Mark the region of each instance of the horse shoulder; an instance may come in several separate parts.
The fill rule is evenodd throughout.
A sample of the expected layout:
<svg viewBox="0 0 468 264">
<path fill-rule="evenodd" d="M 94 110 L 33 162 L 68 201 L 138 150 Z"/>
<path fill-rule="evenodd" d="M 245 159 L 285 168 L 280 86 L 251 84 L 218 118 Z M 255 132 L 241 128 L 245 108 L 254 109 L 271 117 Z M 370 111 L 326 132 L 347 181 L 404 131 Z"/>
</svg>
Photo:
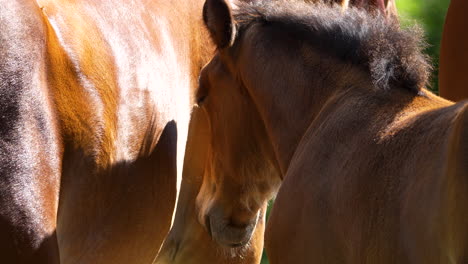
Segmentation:
<svg viewBox="0 0 468 264">
<path fill-rule="evenodd" d="M 197 72 L 191 69 L 190 53 L 192 48 L 188 34 L 196 34 L 189 29 L 195 17 L 192 5 L 177 1 L 128 1 L 117 4 L 113 1 L 68 1 L 42 0 L 41 4 L 47 27 L 47 43 L 49 87 L 52 91 L 66 144 L 62 179 L 58 230 L 61 260 L 66 261 L 127 263 L 132 262 L 147 262 L 152 260 L 169 229 L 175 203 L 177 178 L 181 170 L 177 165 L 183 161 L 185 135 L 184 126 L 188 126 L 190 111 L 190 86 L 195 84 Z M 90 240 L 97 246 L 89 247 Z M 124 237 L 127 243 L 118 243 Z"/>
<path fill-rule="evenodd" d="M 112 155 L 115 150 L 116 124 L 117 101 L 118 93 L 115 72 L 116 68 L 114 59 L 108 43 L 103 37 L 103 33 L 97 26 L 97 21 L 85 11 L 83 6 L 78 3 L 72 4 L 68 2 L 58 3 L 54 1 L 40 1 L 41 9 L 46 26 L 47 42 L 47 64 L 48 84 L 53 96 L 65 140 L 74 149 L 81 149 L 87 157 L 92 157 L 99 166 L 107 166 L 113 159 Z"/>
</svg>

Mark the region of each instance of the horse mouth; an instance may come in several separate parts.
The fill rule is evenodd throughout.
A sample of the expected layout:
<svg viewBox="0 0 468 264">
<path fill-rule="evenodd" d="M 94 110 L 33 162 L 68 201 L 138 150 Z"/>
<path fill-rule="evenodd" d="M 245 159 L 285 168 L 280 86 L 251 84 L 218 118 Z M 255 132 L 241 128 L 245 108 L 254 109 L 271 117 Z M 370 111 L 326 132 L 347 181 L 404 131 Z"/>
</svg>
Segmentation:
<svg viewBox="0 0 468 264">
<path fill-rule="evenodd" d="M 207 215 L 205 218 L 205 226 L 208 233 L 210 237 L 214 237 L 212 235 L 211 228 L 210 219 Z"/>
<path fill-rule="evenodd" d="M 206 225 L 208 232 L 215 241 L 219 244 L 226 247 L 233 248 L 241 247 L 246 245 L 250 240 L 255 229 L 256 225 L 256 221 L 246 226 L 242 227 L 238 227 L 231 225 L 223 223 L 217 223 L 217 221 L 211 218 Z"/>
<path fill-rule="evenodd" d="M 229 247 L 234 248 L 240 247 L 245 245 L 246 244 L 238 243 L 236 244 L 230 244 Z"/>
</svg>

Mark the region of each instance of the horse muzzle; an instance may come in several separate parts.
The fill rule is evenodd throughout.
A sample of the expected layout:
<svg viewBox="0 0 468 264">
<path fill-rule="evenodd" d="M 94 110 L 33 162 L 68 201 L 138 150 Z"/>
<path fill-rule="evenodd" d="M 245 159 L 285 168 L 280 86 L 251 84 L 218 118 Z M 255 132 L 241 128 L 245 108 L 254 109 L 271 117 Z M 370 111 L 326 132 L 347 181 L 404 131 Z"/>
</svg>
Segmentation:
<svg viewBox="0 0 468 264">
<path fill-rule="evenodd" d="M 234 223 L 228 220 L 221 214 L 219 210 L 212 211 L 206 216 L 205 222 L 205 226 L 208 232 L 213 239 L 218 243 L 223 246 L 230 247 L 240 247 L 246 245 L 250 240 L 255 229 L 258 219 L 259 211 L 256 215 L 252 220 L 245 223 Z"/>
</svg>

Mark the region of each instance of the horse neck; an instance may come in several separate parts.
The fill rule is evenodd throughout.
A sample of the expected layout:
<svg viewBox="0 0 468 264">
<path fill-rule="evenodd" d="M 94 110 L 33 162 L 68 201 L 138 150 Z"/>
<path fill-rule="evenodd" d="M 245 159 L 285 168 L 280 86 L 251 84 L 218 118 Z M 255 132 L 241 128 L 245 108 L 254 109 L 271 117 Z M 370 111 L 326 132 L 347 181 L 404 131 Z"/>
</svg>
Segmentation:
<svg viewBox="0 0 468 264">
<path fill-rule="evenodd" d="M 292 76 L 279 80 L 272 80 L 271 76 L 282 76 L 267 74 L 263 80 L 269 79 L 271 81 L 265 82 L 259 82 L 267 85 L 255 86 L 255 89 L 250 89 L 254 101 L 263 120 L 277 160 L 282 175 L 285 174 L 300 142 L 305 133 L 308 128 L 330 99 L 340 96 L 346 96 L 344 92 L 350 89 L 354 83 L 359 83 L 364 87 L 371 85 L 370 79 L 359 69 L 350 69 L 346 66 L 341 69 L 338 67 L 329 65 L 333 62 L 322 62 L 321 67 L 314 67 L 314 70 L 307 70 L 299 75 L 308 77 L 298 81 L 297 76 Z M 288 72 L 299 72 L 295 69 L 292 69 Z M 330 71 L 330 67 L 333 67 L 333 71 Z"/>
<path fill-rule="evenodd" d="M 190 17 L 192 18 L 191 25 L 191 44 L 192 64 L 194 67 L 196 80 L 197 80 L 196 84 L 198 87 L 198 77 L 201 70 L 203 66 L 204 66 L 210 61 L 214 54 L 215 50 L 215 46 L 211 39 L 204 23 L 201 17 L 203 6 L 205 0 L 196 0 L 192 6 L 192 14 Z"/>
</svg>

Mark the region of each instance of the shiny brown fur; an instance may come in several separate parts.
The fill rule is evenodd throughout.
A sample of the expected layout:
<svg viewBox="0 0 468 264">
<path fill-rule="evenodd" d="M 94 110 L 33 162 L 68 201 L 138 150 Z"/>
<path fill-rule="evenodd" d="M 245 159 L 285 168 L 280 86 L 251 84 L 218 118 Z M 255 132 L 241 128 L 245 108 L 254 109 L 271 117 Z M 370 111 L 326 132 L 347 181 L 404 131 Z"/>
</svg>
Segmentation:
<svg viewBox="0 0 468 264">
<path fill-rule="evenodd" d="M 0 263 L 9 263 L 58 263 L 58 248 L 56 234 L 56 224 L 61 168 L 61 156 L 63 149 L 51 91 L 47 86 L 45 33 L 39 8 L 31 1 L 0 1 L 0 88 Z"/>
<path fill-rule="evenodd" d="M 197 84 L 198 73 L 213 51 L 213 47 L 202 25 L 201 15 L 202 1 L 111 1 L 1 0 L 0 61 L 0 259 L 0 263 L 152 263 L 170 227 L 179 186 L 192 100 L 192 92 Z"/>
<path fill-rule="evenodd" d="M 201 73 L 198 97 L 208 121 L 211 135 L 208 153 L 208 164 L 197 200 L 199 218 L 216 241 L 227 246 L 247 243 L 261 206 L 278 185 L 278 175 L 283 180 L 266 230 L 266 249 L 271 263 L 466 263 L 468 256 L 468 102 L 452 103 L 434 95 L 424 88 L 428 78 L 429 67 L 421 51 L 422 47 L 418 31 L 401 30 L 394 20 L 385 21 L 352 8 L 343 12 L 341 8 L 288 2 L 284 4 L 267 2 L 250 5 L 239 5 L 233 10 L 224 0 L 208 0 L 205 6 L 205 22 L 219 48 L 217 54 Z"/>
<path fill-rule="evenodd" d="M 164 244 L 156 261 L 156 264 L 166 264 L 217 263 L 228 263 L 232 264 L 251 263 L 259 263 L 262 256 L 265 221 L 264 216 L 257 227 L 252 239 L 247 247 L 239 248 L 230 248 L 221 246 L 211 239 L 208 233 L 198 221 L 198 212 L 195 201 L 202 184 L 207 156 L 210 135 L 209 128 L 206 117 L 201 108 L 195 107 L 192 117 L 184 162 L 184 170 L 180 196 L 178 201 L 176 214 L 173 226 Z M 265 214 L 266 206 L 262 207 L 262 217 Z"/>
<path fill-rule="evenodd" d="M 204 175 L 205 165 L 210 166 L 206 162 L 207 154 L 210 143 L 209 126 L 207 122 L 206 117 L 201 108 L 195 107 L 192 117 L 184 164 L 183 178 L 180 198 L 178 202 L 176 215 L 174 224 L 169 235 L 164 244 L 160 254 L 155 263 L 259 263 L 263 248 L 264 219 L 263 219 L 266 203 L 262 207 L 260 222 L 257 225 L 251 239 L 248 244 L 241 247 L 232 248 L 220 246 L 213 240 L 197 219 L 198 213 L 196 202 L 196 198 L 200 191 Z M 351 5 L 359 4 L 360 7 L 365 7 L 371 10 L 374 8 L 374 1 L 357 3 L 352 1 Z M 343 5 L 347 1 L 336 1 Z M 251 1 L 241 1 L 244 2 L 253 2 Z"/>
<path fill-rule="evenodd" d="M 468 10 L 468 2 L 463 0 L 451 0 L 446 18 L 441 46 L 440 57 L 439 82 L 439 94 L 443 97 L 455 101 L 459 101 L 468 98 L 468 54 L 467 50 L 468 44 L 468 35 L 464 32 L 468 26 L 468 20 L 465 15 Z"/>
</svg>

